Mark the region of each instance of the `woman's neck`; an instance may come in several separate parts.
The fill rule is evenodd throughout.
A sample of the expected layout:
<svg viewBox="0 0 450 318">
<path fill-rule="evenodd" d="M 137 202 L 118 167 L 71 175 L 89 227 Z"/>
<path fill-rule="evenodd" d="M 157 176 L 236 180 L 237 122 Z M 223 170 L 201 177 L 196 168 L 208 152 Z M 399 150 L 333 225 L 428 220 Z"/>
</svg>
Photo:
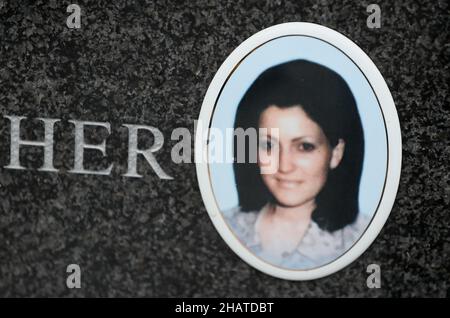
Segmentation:
<svg viewBox="0 0 450 318">
<path fill-rule="evenodd" d="M 271 209 L 270 209 L 272 213 L 272 217 L 281 220 L 289 222 L 300 223 L 309 223 L 311 219 L 312 213 L 316 207 L 315 200 L 311 200 L 299 206 L 292 207 L 288 207 L 279 205 L 273 205 Z"/>
<path fill-rule="evenodd" d="M 265 208 L 263 213 L 260 214 L 255 225 L 255 229 L 258 234 L 264 252 L 268 253 L 274 257 L 281 257 L 284 252 L 292 252 L 303 238 L 306 233 L 311 221 L 311 215 L 316 206 L 314 200 L 296 207 L 288 207 L 277 205 L 270 205 Z"/>
</svg>

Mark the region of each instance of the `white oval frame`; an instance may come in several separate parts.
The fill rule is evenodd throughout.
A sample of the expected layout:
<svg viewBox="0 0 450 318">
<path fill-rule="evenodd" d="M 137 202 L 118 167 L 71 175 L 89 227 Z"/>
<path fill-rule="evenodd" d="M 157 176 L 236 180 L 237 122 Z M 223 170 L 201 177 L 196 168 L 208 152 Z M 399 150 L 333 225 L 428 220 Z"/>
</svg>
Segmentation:
<svg viewBox="0 0 450 318">
<path fill-rule="evenodd" d="M 271 40 L 284 36 L 301 35 L 311 36 L 326 41 L 339 49 L 349 57 L 360 69 L 367 79 L 377 97 L 384 117 L 387 136 L 387 169 L 385 185 L 378 208 L 366 230 L 355 244 L 346 252 L 335 260 L 327 264 L 316 268 L 304 270 L 285 269 L 271 264 L 261 259 L 246 248 L 233 233 L 226 223 L 219 209 L 213 193 L 209 172 L 208 163 L 201 159 L 207 158 L 207 142 L 203 136 L 202 130 L 197 127 L 195 141 L 195 153 L 197 176 L 202 197 L 209 215 L 216 229 L 230 248 L 248 264 L 265 273 L 279 278 L 291 280 L 308 280 L 320 278 L 329 275 L 342 269 L 358 258 L 373 242 L 383 227 L 389 215 L 395 200 L 400 177 L 402 148 L 400 125 L 394 102 L 388 87 L 383 77 L 373 62 L 358 46 L 345 36 L 329 28 L 317 24 L 301 22 L 291 22 L 273 26 L 256 33 L 238 46 L 227 58 L 220 67 L 213 79 L 206 93 L 199 116 L 199 122 L 209 128 L 217 99 L 227 79 L 241 61 L 256 48 Z"/>
</svg>

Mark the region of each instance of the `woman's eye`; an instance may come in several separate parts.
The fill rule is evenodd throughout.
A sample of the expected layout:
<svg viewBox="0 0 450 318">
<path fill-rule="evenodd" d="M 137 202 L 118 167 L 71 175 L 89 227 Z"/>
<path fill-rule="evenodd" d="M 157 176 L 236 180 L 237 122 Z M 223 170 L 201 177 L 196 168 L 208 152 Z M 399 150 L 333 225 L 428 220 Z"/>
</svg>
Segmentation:
<svg viewBox="0 0 450 318">
<path fill-rule="evenodd" d="M 314 150 L 315 148 L 315 146 L 314 145 L 310 143 L 304 142 L 299 145 L 299 149 L 302 151 L 309 152 Z"/>
<path fill-rule="evenodd" d="M 272 145 L 270 141 L 261 141 L 260 144 L 260 148 L 264 149 L 265 150 L 270 150 L 272 147 Z"/>
</svg>

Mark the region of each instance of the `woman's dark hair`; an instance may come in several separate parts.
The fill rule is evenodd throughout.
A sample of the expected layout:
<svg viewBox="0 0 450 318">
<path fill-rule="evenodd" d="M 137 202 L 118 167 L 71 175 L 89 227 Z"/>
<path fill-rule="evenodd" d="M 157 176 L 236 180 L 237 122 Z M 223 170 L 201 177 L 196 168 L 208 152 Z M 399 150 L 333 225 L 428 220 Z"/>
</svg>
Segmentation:
<svg viewBox="0 0 450 318">
<path fill-rule="evenodd" d="M 313 212 L 312 218 L 322 229 L 332 232 L 354 222 L 358 213 L 358 195 L 364 152 L 364 140 L 362 127 L 355 100 L 353 95 L 344 79 L 335 72 L 324 66 L 304 60 L 294 60 L 270 68 L 263 72 L 253 83 L 246 92 L 238 106 L 235 122 L 235 128 L 259 128 L 259 117 L 265 109 L 272 105 L 282 108 L 300 106 L 322 129 L 331 147 L 336 146 L 341 137 L 345 142 L 345 148 L 343 157 L 340 163 L 336 168 L 329 171 L 326 183 L 316 198 L 316 208 Z M 275 202 L 275 199 L 263 183 L 257 163 L 250 163 L 246 160 L 245 164 L 234 162 L 235 179 L 237 186 L 239 202 L 242 211 L 252 211 L 259 210 L 269 202 Z M 237 148 L 235 139 L 234 150 L 236 155 Z M 246 143 L 246 153 L 250 150 Z"/>
</svg>

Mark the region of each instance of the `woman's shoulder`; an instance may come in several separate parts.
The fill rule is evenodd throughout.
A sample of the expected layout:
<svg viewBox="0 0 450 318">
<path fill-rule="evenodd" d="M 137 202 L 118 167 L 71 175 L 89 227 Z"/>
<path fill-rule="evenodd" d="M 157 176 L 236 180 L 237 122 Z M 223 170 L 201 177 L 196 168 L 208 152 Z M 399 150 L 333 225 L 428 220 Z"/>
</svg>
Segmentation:
<svg viewBox="0 0 450 318">
<path fill-rule="evenodd" d="M 352 227 L 357 230 L 362 231 L 360 230 L 364 231 L 369 224 L 371 220 L 371 217 L 364 213 L 359 212 L 357 217 L 354 223 L 351 224 Z"/>
<path fill-rule="evenodd" d="M 258 211 L 244 211 L 239 206 L 223 211 L 222 213 L 226 221 L 231 228 L 240 236 L 253 235 L 254 227 L 258 215 Z"/>
<path fill-rule="evenodd" d="M 366 214 L 360 212 L 354 222 L 348 225 L 343 229 L 344 235 L 352 241 L 354 241 L 358 240 L 360 236 L 364 233 L 369 224 L 371 220 L 371 217 L 370 217 Z"/>
<path fill-rule="evenodd" d="M 246 224 L 253 224 L 257 221 L 256 220 L 258 214 L 257 211 L 243 211 L 240 206 L 239 206 L 223 211 L 222 213 L 226 220 L 233 223 Z"/>
</svg>

